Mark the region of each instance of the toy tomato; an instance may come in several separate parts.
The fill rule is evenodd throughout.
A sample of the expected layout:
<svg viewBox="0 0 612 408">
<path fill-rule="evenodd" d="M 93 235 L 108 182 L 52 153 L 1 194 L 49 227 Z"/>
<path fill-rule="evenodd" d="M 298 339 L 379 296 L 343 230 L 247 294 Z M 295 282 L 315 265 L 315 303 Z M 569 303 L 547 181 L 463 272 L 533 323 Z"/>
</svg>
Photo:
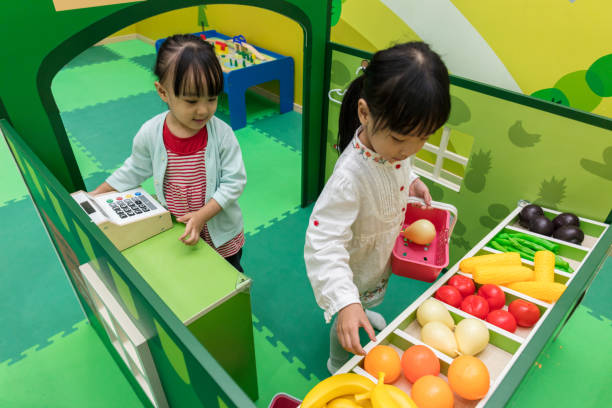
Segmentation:
<svg viewBox="0 0 612 408">
<path fill-rule="evenodd" d="M 512 333 L 516 330 L 517 324 L 516 320 L 512 314 L 505 310 L 500 309 L 491 311 L 487 316 L 486 320 L 490 323 Z"/>
<path fill-rule="evenodd" d="M 448 285 L 443 285 L 437 290 L 435 294 L 435 298 L 454 307 L 458 308 L 461 304 L 463 297 L 458 289 L 452 286 Z"/>
<path fill-rule="evenodd" d="M 494 310 L 501 309 L 505 304 L 505 294 L 502 289 L 498 286 L 494 284 L 485 284 L 478 289 L 478 294 L 486 299 L 489 305 L 489 310 Z"/>
<path fill-rule="evenodd" d="M 485 319 L 489 311 L 489 306 L 487 300 L 481 296 L 477 295 L 470 295 L 463 300 L 461 304 L 461 309 L 465 312 L 473 315 L 481 319 Z"/>
<path fill-rule="evenodd" d="M 453 286 L 458 289 L 461 294 L 464 298 L 467 296 L 474 294 L 475 290 L 475 286 L 473 280 L 465 276 L 456 274 L 449 279 L 448 285 Z"/>
<path fill-rule="evenodd" d="M 531 327 L 539 320 L 540 316 L 540 311 L 538 307 L 532 303 L 522 299 L 516 299 L 510 303 L 508 307 L 508 311 L 514 316 L 516 320 L 518 325 L 524 327 Z"/>
</svg>

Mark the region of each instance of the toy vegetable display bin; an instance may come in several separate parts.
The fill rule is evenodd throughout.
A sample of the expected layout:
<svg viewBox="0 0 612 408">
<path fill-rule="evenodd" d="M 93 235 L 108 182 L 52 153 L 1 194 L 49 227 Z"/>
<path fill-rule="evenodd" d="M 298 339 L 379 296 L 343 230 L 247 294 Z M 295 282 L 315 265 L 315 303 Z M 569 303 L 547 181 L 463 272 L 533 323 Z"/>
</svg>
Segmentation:
<svg viewBox="0 0 612 408">
<path fill-rule="evenodd" d="M 402 232 L 418 220 L 425 219 L 432 223 L 435 228 L 435 236 L 429 245 L 418 244 L 404 237 L 403 233 L 398 236 L 392 254 L 391 262 L 392 272 L 397 275 L 427 282 L 433 282 L 437 277 L 443 268 L 449 264 L 449 240 L 457 218 L 457 210 L 453 205 L 432 201 L 431 208 L 423 209 L 424 200 L 412 197 L 408 200 Z"/>
</svg>

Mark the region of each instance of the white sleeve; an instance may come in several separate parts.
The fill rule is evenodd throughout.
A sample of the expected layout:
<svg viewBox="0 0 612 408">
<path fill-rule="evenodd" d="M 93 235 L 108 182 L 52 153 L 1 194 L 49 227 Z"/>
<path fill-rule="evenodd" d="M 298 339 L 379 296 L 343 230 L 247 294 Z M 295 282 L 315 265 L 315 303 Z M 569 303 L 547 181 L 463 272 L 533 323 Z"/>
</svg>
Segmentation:
<svg viewBox="0 0 612 408">
<path fill-rule="evenodd" d="M 411 158 L 410 162 L 410 166 L 408 167 L 409 171 L 409 176 L 408 174 L 409 179 L 408 186 L 411 186 L 414 181 L 419 178 L 418 174 L 414 171 L 414 161 L 416 157 L 414 154 Z"/>
<path fill-rule="evenodd" d="M 332 316 L 347 305 L 360 302 L 358 289 L 353 281 L 353 273 L 349 265 L 349 255 L 348 246 L 353 236 L 351 227 L 356 219 L 359 211 L 359 193 L 352 182 L 333 174 L 316 202 L 310 218 L 305 241 L 304 256 L 308 277 L 311 283 L 318 305 L 323 309 L 326 322 L 330 321 Z"/>
</svg>

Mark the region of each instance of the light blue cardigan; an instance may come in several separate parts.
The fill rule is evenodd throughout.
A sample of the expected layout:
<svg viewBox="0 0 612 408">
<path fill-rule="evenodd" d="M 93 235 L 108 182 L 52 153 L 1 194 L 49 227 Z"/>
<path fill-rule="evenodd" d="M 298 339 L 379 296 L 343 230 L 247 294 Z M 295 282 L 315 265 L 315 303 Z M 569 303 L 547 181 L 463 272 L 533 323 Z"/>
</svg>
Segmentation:
<svg viewBox="0 0 612 408">
<path fill-rule="evenodd" d="M 237 202 L 245 187 L 246 175 L 240 147 L 231 127 L 221 120 L 213 116 L 207 123 L 208 142 L 205 154 L 206 177 L 207 181 L 205 203 L 214 198 L 223 209 L 207 223 L 213 244 L 218 248 L 240 233 L 244 228 L 241 210 Z M 163 185 L 168 159 L 163 140 L 163 125 L 168 110 L 145 122 L 136 135 L 133 142 L 132 153 L 125 161 L 123 165 L 107 178 L 106 182 L 119 192 L 137 187 L 149 177 L 153 176 L 156 194 L 162 205 L 167 206 L 163 190 Z"/>
</svg>

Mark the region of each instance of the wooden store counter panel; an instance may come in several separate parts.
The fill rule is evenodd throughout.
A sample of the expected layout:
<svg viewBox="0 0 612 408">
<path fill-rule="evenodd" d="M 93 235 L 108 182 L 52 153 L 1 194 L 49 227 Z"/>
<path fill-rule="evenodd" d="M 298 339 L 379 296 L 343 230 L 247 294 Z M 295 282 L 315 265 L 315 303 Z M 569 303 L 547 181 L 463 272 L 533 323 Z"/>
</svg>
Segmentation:
<svg viewBox="0 0 612 408">
<path fill-rule="evenodd" d="M 239 272 L 202 240 L 194 246 L 186 246 L 178 240 L 184 231 L 184 224 L 175 223 L 174 227 L 121 252 L 151 287 L 201 343 L 253 400 L 257 399 L 257 386 L 251 313 L 250 292 L 251 279 Z"/>
</svg>

